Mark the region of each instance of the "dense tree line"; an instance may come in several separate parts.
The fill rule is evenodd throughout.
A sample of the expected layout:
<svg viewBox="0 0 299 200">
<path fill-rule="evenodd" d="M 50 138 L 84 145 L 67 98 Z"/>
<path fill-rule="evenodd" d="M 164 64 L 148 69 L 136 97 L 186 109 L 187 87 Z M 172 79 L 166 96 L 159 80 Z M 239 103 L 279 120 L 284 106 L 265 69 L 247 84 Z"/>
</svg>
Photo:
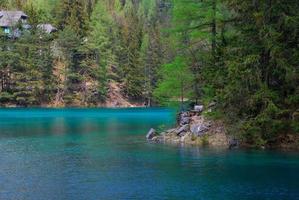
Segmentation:
<svg viewBox="0 0 299 200">
<path fill-rule="evenodd" d="M 192 72 L 193 82 L 186 81 L 184 85 L 174 81 L 166 76 L 158 85 L 157 96 L 171 97 L 175 94 L 179 96 L 185 95 L 195 102 L 198 98 L 207 105 L 211 102 L 217 102 L 217 110 L 208 114 L 225 120 L 231 132 L 235 134 L 249 144 L 257 146 L 279 142 L 280 139 L 292 140 L 292 134 L 298 134 L 299 130 L 298 112 L 299 98 L 299 52 L 298 47 L 299 37 L 298 33 L 299 23 L 299 4 L 295 1 L 272 0 L 248 1 L 227 0 L 223 1 L 211 0 L 174 0 L 172 29 L 174 34 L 175 46 L 177 50 L 176 58 L 171 63 L 172 67 L 166 65 L 161 69 L 169 73 L 178 66 L 185 66 L 185 70 Z M 165 92 L 176 87 L 185 93 L 169 93 Z"/>
<path fill-rule="evenodd" d="M 12 40 L 1 33 L 0 70 L 1 86 L 0 101 L 3 105 L 9 103 L 20 105 L 42 105 L 60 101 L 64 105 L 96 105 L 107 100 L 110 83 L 118 83 L 124 95 L 131 100 L 143 102 L 148 105 L 163 105 L 178 101 L 202 103 L 207 105 L 212 102 L 216 102 L 217 108 L 208 114 L 225 120 L 232 133 L 253 145 L 262 145 L 276 141 L 281 137 L 299 132 L 298 112 L 299 98 L 299 53 L 298 49 L 299 5 L 296 1 L 276 0 L 247 0 L 243 1 L 231 0 L 111 0 L 1 0 L 0 5 L 1 9 L 21 9 L 27 13 L 33 27 L 32 31 L 25 33 L 22 38 Z M 40 22 L 48 22 L 54 24 L 60 31 L 51 35 L 44 34 L 33 28 Z"/>
<path fill-rule="evenodd" d="M 153 101 L 153 92 L 156 86 L 158 74 L 157 69 L 162 65 L 164 57 L 163 51 L 164 47 L 162 40 L 162 26 L 167 23 L 170 13 L 170 7 L 166 7 L 165 0 L 144 1 L 94 0 L 85 1 L 81 0 L 40 0 L 36 1 L 26 0 L 9 0 L 1 2 L 1 8 L 8 10 L 22 9 L 29 17 L 29 22 L 32 28 L 29 32 L 24 32 L 21 38 L 10 39 L 3 33 L 1 37 L 3 44 L 1 54 L 6 58 L 7 62 L 22 60 L 28 62 L 28 66 L 22 66 L 27 76 L 34 76 L 28 72 L 33 68 L 36 69 L 45 67 L 41 64 L 47 60 L 52 68 L 47 75 L 54 77 L 54 82 L 48 85 L 47 100 L 42 95 L 44 88 L 38 84 L 39 88 L 35 88 L 29 81 L 25 83 L 33 86 L 29 88 L 23 88 L 24 92 L 35 93 L 19 102 L 15 92 L 16 85 L 11 85 L 9 81 L 18 82 L 13 70 L 13 66 L 7 63 L 2 63 L 3 72 L 1 78 L 3 85 L 1 92 L 0 101 L 4 104 L 10 103 L 25 106 L 49 104 L 70 105 L 98 105 L 106 101 L 111 82 L 117 83 L 121 89 L 122 93 L 127 99 L 141 103 L 146 102 L 151 105 Z M 50 23 L 58 28 L 58 32 L 50 35 L 44 34 L 36 28 L 39 23 Z M 30 79 L 41 81 L 49 81 L 47 77 L 43 77 L 39 73 Z M 30 58 L 26 56 L 28 49 L 38 55 Z M 23 48 L 5 48 L 5 45 L 19 46 L 22 41 Z M 14 59 L 4 56 L 8 54 L 16 54 L 20 57 Z M 46 58 L 39 55 L 45 53 Z M 21 72 L 15 69 L 16 74 Z M 40 40 L 44 40 L 42 45 Z M 20 63 L 15 64 L 20 67 Z M 6 68 L 10 68 L 7 72 Z"/>
</svg>

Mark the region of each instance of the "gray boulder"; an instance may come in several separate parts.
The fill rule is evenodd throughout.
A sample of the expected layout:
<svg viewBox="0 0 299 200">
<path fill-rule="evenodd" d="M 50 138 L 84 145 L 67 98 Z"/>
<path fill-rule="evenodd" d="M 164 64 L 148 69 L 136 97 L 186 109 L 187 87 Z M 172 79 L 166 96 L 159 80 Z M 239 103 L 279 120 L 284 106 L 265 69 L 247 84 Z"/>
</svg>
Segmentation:
<svg viewBox="0 0 299 200">
<path fill-rule="evenodd" d="M 195 105 L 194 107 L 194 111 L 198 112 L 202 112 L 204 110 L 204 106 L 202 105 Z"/>
<path fill-rule="evenodd" d="M 183 117 L 189 117 L 189 113 L 187 112 L 182 112 L 180 115 L 181 119 Z"/>
<path fill-rule="evenodd" d="M 146 136 L 147 140 L 152 140 L 157 134 L 156 135 L 156 130 L 152 128 L 151 128 L 147 134 Z"/>
<path fill-rule="evenodd" d="M 177 135 L 181 135 L 179 134 L 189 131 L 189 125 L 187 124 L 184 125 L 178 128 L 175 132 Z"/>
<path fill-rule="evenodd" d="M 186 124 L 189 124 L 191 120 L 190 115 L 189 117 L 189 112 L 182 112 L 181 114 L 180 112 L 178 123 L 179 121 L 179 125 L 182 126 Z"/>
<path fill-rule="evenodd" d="M 181 117 L 180 121 L 180 125 L 183 126 L 184 125 L 188 125 L 190 123 L 191 119 L 190 117 Z"/>
<path fill-rule="evenodd" d="M 191 129 L 190 129 L 193 134 L 197 136 L 203 136 L 209 129 L 208 127 L 202 124 L 198 124 L 200 125 L 195 125 L 191 126 Z"/>
</svg>

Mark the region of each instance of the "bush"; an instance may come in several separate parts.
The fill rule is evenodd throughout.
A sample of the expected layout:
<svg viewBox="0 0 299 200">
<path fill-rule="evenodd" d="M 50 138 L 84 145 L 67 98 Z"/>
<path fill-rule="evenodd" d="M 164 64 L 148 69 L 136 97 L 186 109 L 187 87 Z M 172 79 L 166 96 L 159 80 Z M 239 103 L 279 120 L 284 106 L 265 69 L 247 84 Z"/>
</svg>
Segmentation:
<svg viewBox="0 0 299 200">
<path fill-rule="evenodd" d="M 210 112 L 205 112 L 204 115 L 209 118 L 214 120 L 223 119 L 224 117 L 223 113 L 221 111 L 217 110 Z"/>
</svg>

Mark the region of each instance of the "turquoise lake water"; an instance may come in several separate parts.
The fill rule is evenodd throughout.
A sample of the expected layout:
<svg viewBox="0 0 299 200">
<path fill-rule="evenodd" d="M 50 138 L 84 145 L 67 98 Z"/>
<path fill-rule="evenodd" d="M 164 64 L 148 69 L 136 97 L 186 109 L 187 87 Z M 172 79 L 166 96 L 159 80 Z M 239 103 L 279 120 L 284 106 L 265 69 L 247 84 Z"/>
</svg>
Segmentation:
<svg viewBox="0 0 299 200">
<path fill-rule="evenodd" d="M 163 124 L 168 127 L 175 123 L 175 116 L 173 110 L 163 109 L 0 109 L 0 200 L 115 200 L 119 199 L 142 200 L 152 199 L 165 200 L 201 199 L 206 200 L 220 199 L 253 200 L 267 199 L 276 200 L 292 200 L 299 199 L 299 154 L 268 151 L 246 151 L 236 150 L 232 151 L 205 149 L 192 147 L 178 147 L 171 145 L 154 144 L 146 142 L 145 135 L 152 126 L 156 128 Z"/>
</svg>

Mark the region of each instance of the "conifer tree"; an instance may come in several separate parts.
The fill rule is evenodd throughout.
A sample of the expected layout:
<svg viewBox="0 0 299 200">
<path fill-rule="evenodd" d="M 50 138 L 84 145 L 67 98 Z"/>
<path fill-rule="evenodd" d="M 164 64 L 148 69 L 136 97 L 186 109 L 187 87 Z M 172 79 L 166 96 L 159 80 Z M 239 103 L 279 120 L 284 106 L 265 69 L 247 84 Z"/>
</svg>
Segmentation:
<svg viewBox="0 0 299 200">
<path fill-rule="evenodd" d="M 130 97 L 134 99 L 139 99 L 142 97 L 143 85 L 144 81 L 143 80 L 143 72 L 142 67 L 140 63 L 140 52 L 142 40 L 142 28 L 137 14 L 135 5 L 131 1 L 127 1 L 124 8 L 124 15 L 125 21 L 122 25 L 121 31 L 123 43 L 124 50 L 123 65 L 123 79 L 125 87 L 124 92 Z"/>
</svg>

